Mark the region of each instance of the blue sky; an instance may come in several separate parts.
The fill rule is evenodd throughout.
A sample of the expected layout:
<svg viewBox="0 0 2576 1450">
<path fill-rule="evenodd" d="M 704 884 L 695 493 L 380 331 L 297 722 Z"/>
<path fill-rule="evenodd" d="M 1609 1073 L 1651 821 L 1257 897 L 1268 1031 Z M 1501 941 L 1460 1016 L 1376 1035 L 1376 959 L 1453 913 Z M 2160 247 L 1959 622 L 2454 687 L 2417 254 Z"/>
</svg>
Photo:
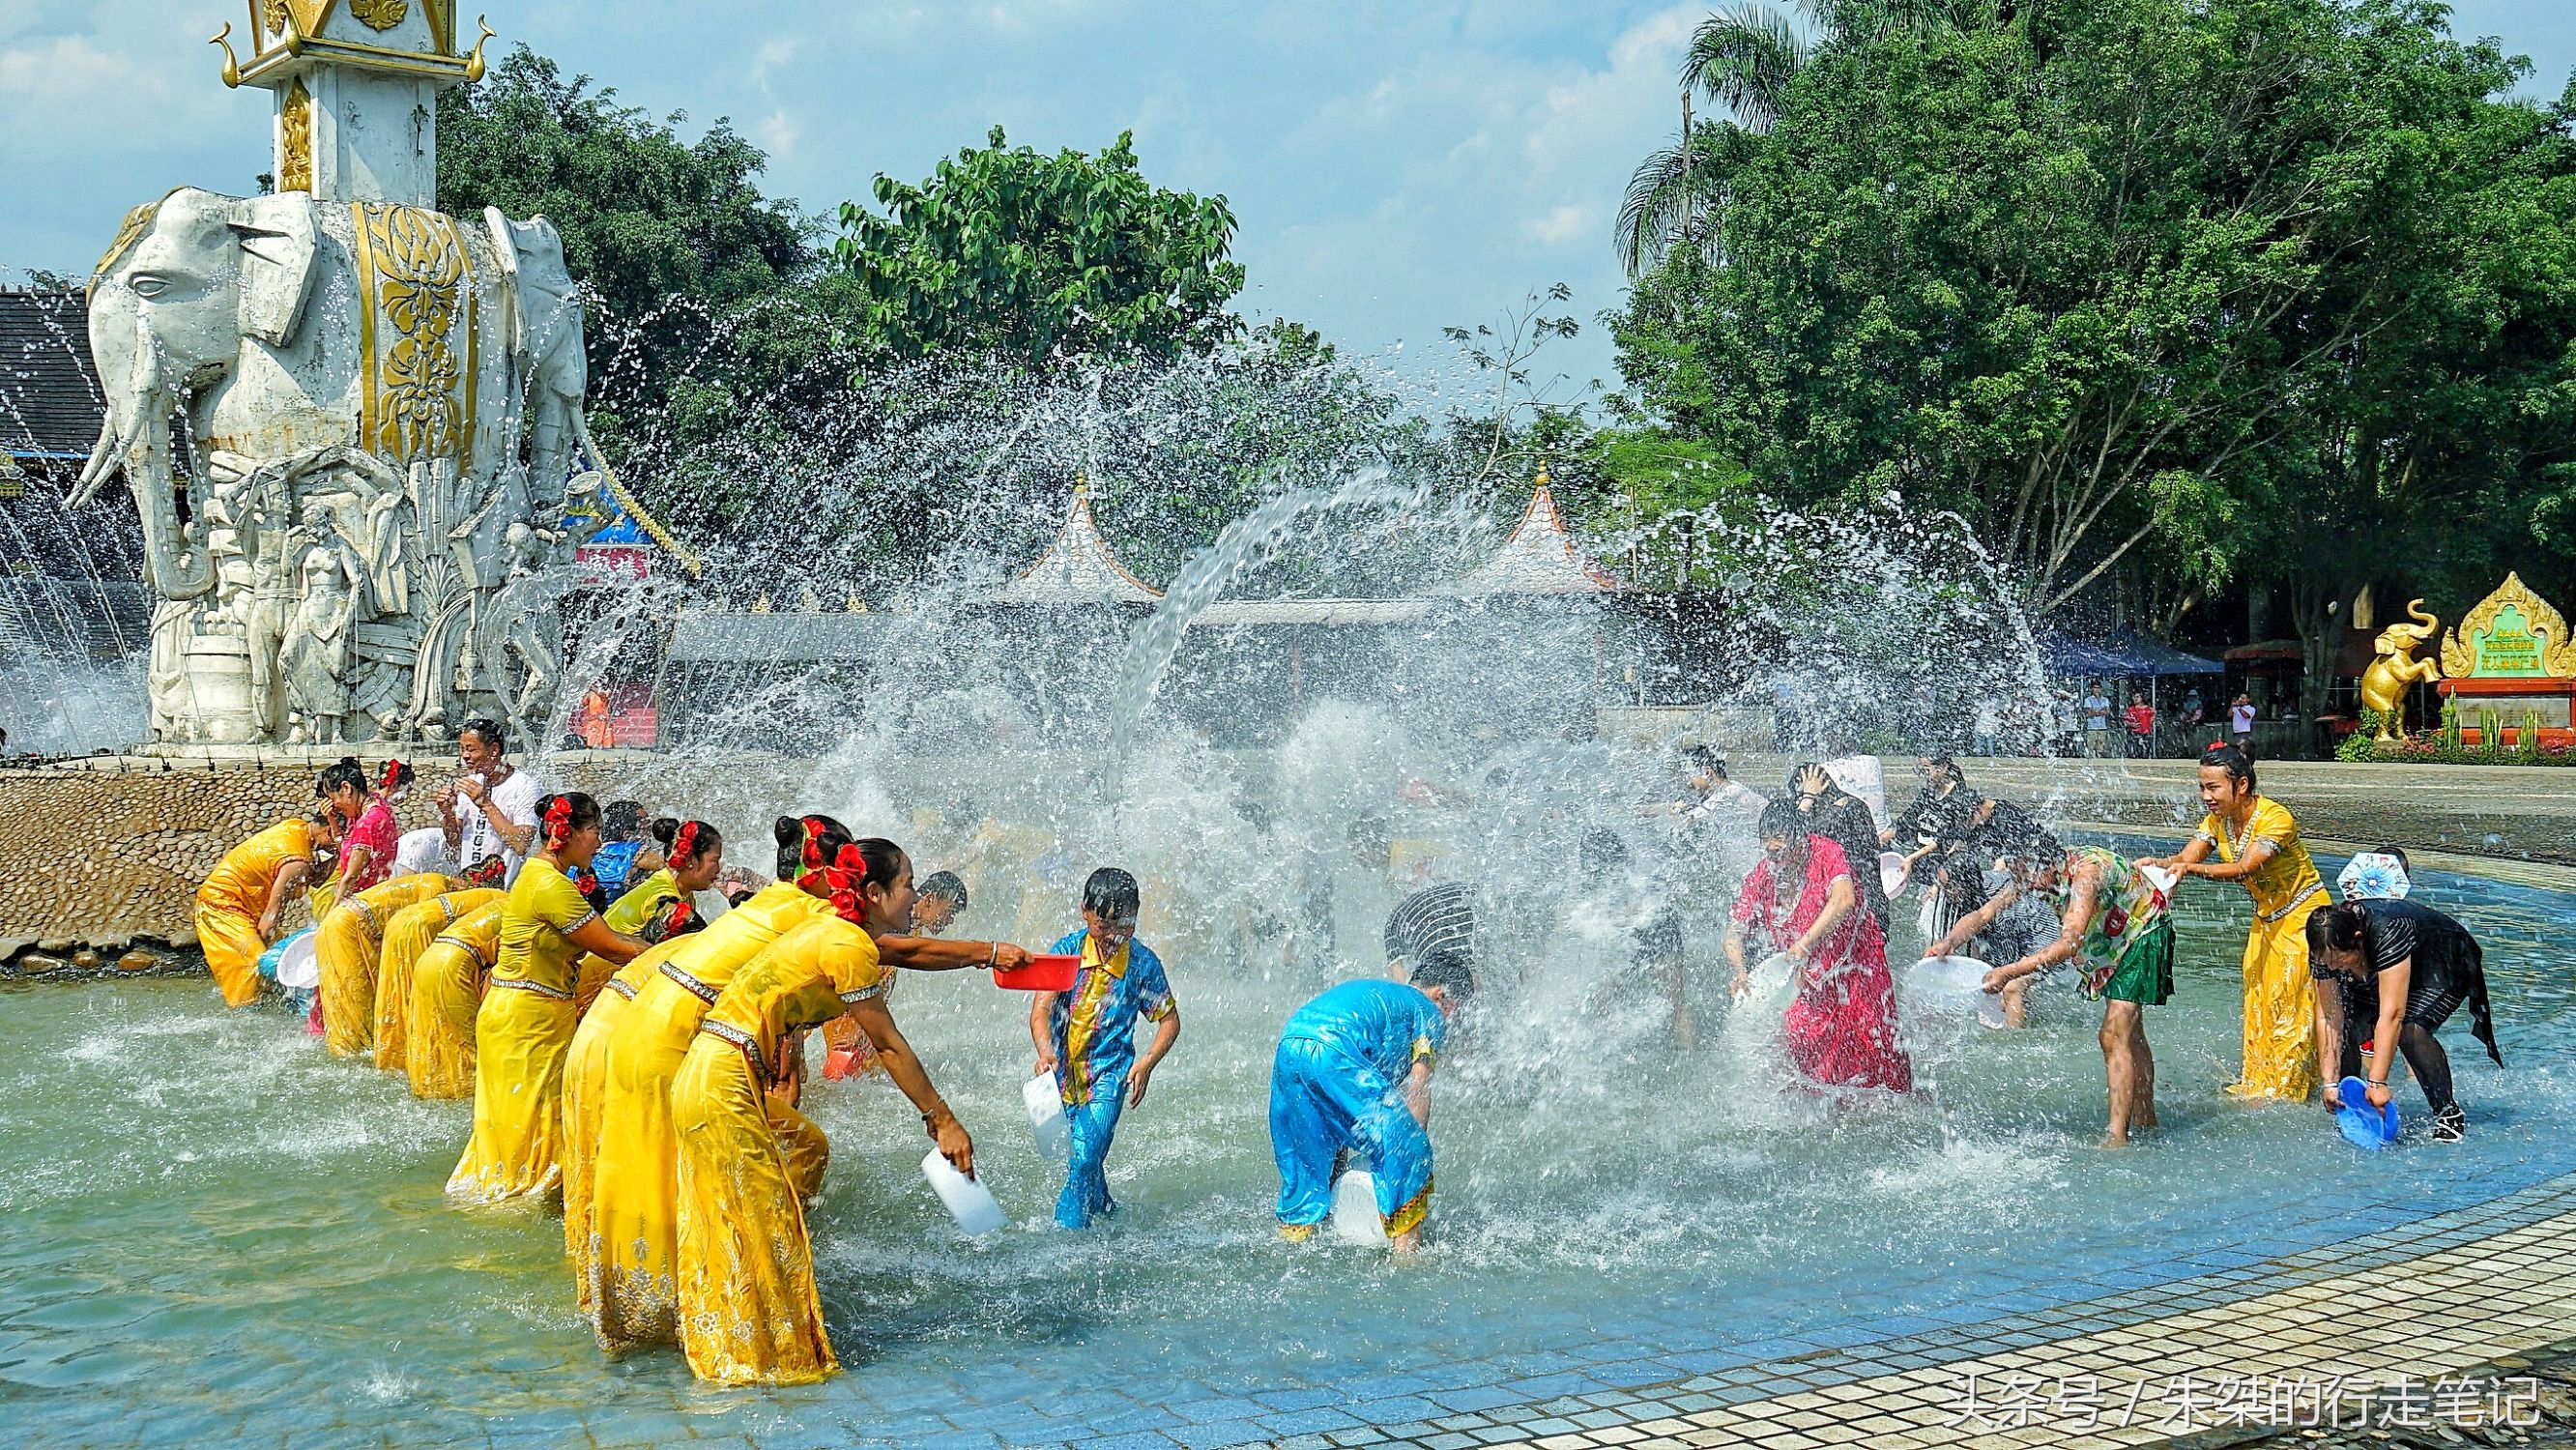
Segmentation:
<svg viewBox="0 0 2576 1450">
<path fill-rule="evenodd" d="M 1390 356 L 1407 373 L 1434 374 L 1441 324 L 1493 319 L 1533 289 L 1569 282 L 1586 334 L 1552 354 L 1574 381 L 1612 374 L 1611 348 L 1590 317 L 1620 299 L 1609 237 L 1626 176 L 1678 123 L 1674 73 L 1686 35 L 1713 5 L 1603 0 L 781 0 L 716 5 L 660 0 L 488 0 L 499 46 L 521 39 L 653 112 L 687 111 L 689 132 L 723 114 L 772 154 L 768 189 L 821 212 L 865 191 L 877 171 L 913 179 L 999 121 L 1017 142 L 1094 149 L 1131 128 L 1150 179 L 1232 199 L 1251 285 L 1238 308 L 1254 319 L 1284 313 L 1319 327 L 1350 352 Z M 126 208 L 182 182 L 242 193 L 266 167 L 266 93 L 225 91 L 205 36 L 242 13 L 237 0 L 0 0 L 0 281 L 13 269 L 87 270 Z M 2576 7 L 2563 0 L 2461 0 L 2455 29 L 2500 36 L 2539 65 L 2530 92 L 2554 97 L 2576 63 Z"/>
</svg>

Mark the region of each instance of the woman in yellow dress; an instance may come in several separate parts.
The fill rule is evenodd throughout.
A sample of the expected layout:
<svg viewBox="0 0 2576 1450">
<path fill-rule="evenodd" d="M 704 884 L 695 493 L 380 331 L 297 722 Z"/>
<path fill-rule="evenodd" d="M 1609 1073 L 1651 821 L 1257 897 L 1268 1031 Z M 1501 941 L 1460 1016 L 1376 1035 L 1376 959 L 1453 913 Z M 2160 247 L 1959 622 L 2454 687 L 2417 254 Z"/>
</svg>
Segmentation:
<svg viewBox="0 0 2576 1450">
<path fill-rule="evenodd" d="M 780 817 L 774 825 L 780 879 L 714 920 L 703 932 L 665 943 L 612 1027 L 605 1057 L 597 1150 L 592 1165 L 589 1240 L 574 1252 L 575 1267 L 600 1345 L 615 1354 L 675 1339 L 676 1147 L 669 1120 L 669 1086 L 705 1012 L 739 968 L 796 925 L 831 908 L 818 891 L 798 879 L 812 874 L 802 863 L 850 842 L 848 829 L 827 816 Z"/>
<path fill-rule="evenodd" d="M 415 969 L 420 958 L 436 938 L 472 910 L 503 898 L 504 892 L 490 887 L 448 891 L 395 912 L 386 927 L 375 990 L 374 1061 L 379 1070 L 406 1072 Z"/>
<path fill-rule="evenodd" d="M 277 823 L 230 850 L 197 890 L 194 915 L 199 941 L 210 971 L 228 1006 L 243 1007 L 256 1000 L 262 987 L 257 961 L 279 934 L 282 916 L 295 891 L 311 880 L 316 853 L 338 843 L 339 819 L 330 806 L 318 803 L 311 813 Z"/>
<path fill-rule="evenodd" d="M 722 1385 L 809 1383 L 839 1370 L 823 1322 L 803 1208 L 804 1196 L 783 1145 L 819 1132 L 773 1093 L 805 1030 L 852 1011 L 892 1079 L 917 1108 L 938 1150 L 964 1174 L 974 1171 L 970 1137 L 940 1097 L 886 1008 L 886 971 L 873 938 L 909 931 L 916 892 L 909 860 L 893 842 L 873 838 L 842 847 L 821 871 L 833 910 L 803 922 L 742 968 L 707 1013 L 672 1084 L 670 1110 L 678 1141 L 676 1285 L 681 1348 L 698 1378 Z"/>
<path fill-rule="evenodd" d="M 775 821 L 778 880 L 679 944 L 665 943 L 616 1023 L 608 1046 L 598 1151 L 592 1164 L 590 1241 L 574 1255 L 602 1348 L 618 1353 L 676 1339 L 677 1147 L 670 1115 L 671 1085 L 708 1009 L 745 963 L 804 921 L 832 912 L 826 868 L 854 838 L 837 819 L 815 815 Z M 997 942 L 932 942 L 889 937 L 879 945 L 888 964 L 931 970 L 1025 964 L 1023 949 Z M 818 1190 L 828 1145 L 803 1117 L 787 1114 L 805 1132 L 784 1150 L 807 1195 Z"/>
<path fill-rule="evenodd" d="M 334 1056 L 347 1057 L 369 1052 L 375 1043 L 380 964 L 391 919 L 402 910 L 440 896 L 456 885 L 443 875 L 423 873 L 393 879 L 341 897 L 320 919 L 314 941 L 319 981 L 317 993 L 323 1024 L 326 1049 Z"/>
<path fill-rule="evenodd" d="M 506 894 L 495 888 L 477 888 L 491 891 L 491 899 L 465 912 L 423 950 L 413 969 L 413 1000 L 408 1019 L 403 1063 L 415 1096 L 427 1100 L 468 1099 L 474 1094 L 476 1059 L 475 1022 L 497 954 Z"/>
<path fill-rule="evenodd" d="M 2214 745 L 2203 755 L 2198 771 L 2200 796 L 2208 813 L 2191 842 L 2180 853 L 2153 864 L 2201 879 L 2242 882 L 2250 893 L 2256 915 L 2243 956 L 2243 1064 L 2241 1076 L 2226 1091 L 2241 1098 L 2303 1101 L 2316 1089 L 2314 994 L 2305 929 L 2308 916 L 2330 899 L 2288 809 L 2258 793 L 2254 763 L 2239 745 Z"/>
<path fill-rule="evenodd" d="M 574 989 L 577 964 L 583 951 L 620 965 L 645 950 L 645 943 L 609 929 L 577 879 L 601 843 L 599 806 L 586 792 L 552 796 L 538 803 L 542 845 L 529 858 L 503 901 L 499 953 L 476 1022 L 476 1081 L 473 1135 L 447 1185 L 449 1198 L 474 1205 L 546 1197 L 559 1189 L 560 1097 L 564 1059 L 577 1024 Z"/>
<path fill-rule="evenodd" d="M 695 913 L 695 895 L 713 884 L 722 869 L 722 836 L 715 826 L 694 820 L 680 824 L 669 843 L 664 865 L 635 882 L 604 914 L 611 928 L 655 945 L 608 978 L 595 1002 L 583 1012 L 566 1057 L 562 1102 L 564 1136 L 560 1151 L 563 1178 L 565 1234 L 580 1308 L 587 1314 L 592 1307 L 594 1270 L 591 1243 L 592 1166 L 598 1147 L 609 1039 L 644 980 L 670 953 L 658 949 L 705 926 Z"/>
</svg>

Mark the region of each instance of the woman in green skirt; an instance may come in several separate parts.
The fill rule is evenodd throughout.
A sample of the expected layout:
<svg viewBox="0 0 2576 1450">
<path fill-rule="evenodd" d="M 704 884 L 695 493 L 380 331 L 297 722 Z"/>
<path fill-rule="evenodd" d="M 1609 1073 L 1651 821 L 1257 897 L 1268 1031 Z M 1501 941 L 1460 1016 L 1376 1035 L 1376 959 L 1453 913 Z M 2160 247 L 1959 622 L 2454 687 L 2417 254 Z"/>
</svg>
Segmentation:
<svg viewBox="0 0 2576 1450">
<path fill-rule="evenodd" d="M 2172 996 L 2174 937 L 2167 911 L 2168 895 L 2137 864 L 2100 847 L 2067 848 L 2047 832 L 2034 830 L 2007 845 L 2012 882 L 1953 930 L 1956 937 L 1970 940 L 2023 894 L 2041 895 L 2056 910 L 2063 927 L 2056 941 L 1986 974 L 1983 990 L 1998 994 L 2013 981 L 2061 964 L 2073 963 L 2088 995 L 2105 1002 L 2099 1041 L 2105 1058 L 2110 1118 L 2102 1146 L 2127 1147 L 2132 1128 L 2156 1128 L 2153 1057 L 2143 1027 L 2143 1007 L 2163 1005 Z"/>
</svg>

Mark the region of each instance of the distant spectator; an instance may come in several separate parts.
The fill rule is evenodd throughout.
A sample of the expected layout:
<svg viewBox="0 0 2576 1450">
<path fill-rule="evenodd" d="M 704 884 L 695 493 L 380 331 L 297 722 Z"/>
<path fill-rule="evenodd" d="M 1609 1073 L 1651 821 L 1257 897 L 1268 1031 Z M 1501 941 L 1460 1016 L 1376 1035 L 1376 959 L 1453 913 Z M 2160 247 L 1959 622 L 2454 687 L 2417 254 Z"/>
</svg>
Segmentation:
<svg viewBox="0 0 2576 1450">
<path fill-rule="evenodd" d="M 585 693 L 582 700 L 580 735 L 584 745 L 592 749 L 605 749 L 615 745 L 614 721 L 610 698 L 604 690 L 595 687 Z"/>
<path fill-rule="evenodd" d="M 2061 757 L 2071 757 L 2077 753 L 2081 717 L 2072 691 L 2062 689 L 2056 692 L 2050 720 L 2053 727 L 2050 752 Z"/>
<path fill-rule="evenodd" d="M 1994 757 L 1997 753 L 1997 739 L 2001 724 L 2000 710 L 1992 695 L 1981 695 L 1974 708 L 1972 731 L 1972 752 L 1980 757 Z"/>
<path fill-rule="evenodd" d="M 2180 708 L 2180 717 L 2187 730 L 2196 733 L 2207 720 L 2207 708 L 2201 692 L 2197 685 L 2188 689 Z"/>
<path fill-rule="evenodd" d="M 2232 744 L 2250 753 L 2256 713 L 2250 694 L 2240 692 L 2229 709 L 2229 725 Z"/>
<path fill-rule="evenodd" d="M 2141 759 L 2153 756 L 2156 719 L 2153 709 L 2144 699 L 2132 693 L 2124 713 L 2128 735 L 2128 755 L 2132 758 Z"/>
<path fill-rule="evenodd" d="M 2082 702 L 2086 736 L 2086 753 L 2098 757 L 2110 754 L 2110 718 L 2112 703 L 2099 684 L 2091 684 Z"/>
</svg>

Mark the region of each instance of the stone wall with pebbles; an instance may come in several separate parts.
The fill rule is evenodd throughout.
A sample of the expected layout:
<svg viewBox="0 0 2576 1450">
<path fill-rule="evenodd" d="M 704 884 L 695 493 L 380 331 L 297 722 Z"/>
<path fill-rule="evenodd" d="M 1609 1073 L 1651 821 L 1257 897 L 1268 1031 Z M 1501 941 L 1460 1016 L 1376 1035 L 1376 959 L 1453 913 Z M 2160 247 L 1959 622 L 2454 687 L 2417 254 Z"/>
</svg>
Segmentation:
<svg viewBox="0 0 2576 1450">
<path fill-rule="evenodd" d="M 18 975 L 195 965 L 193 907 L 196 888 L 232 846 L 312 802 L 316 771 L 337 753 L 274 753 L 225 759 L 98 758 L 34 768 L 0 769 L 0 970 Z M 599 793 L 653 772 L 642 760 L 629 765 L 620 751 L 550 759 L 545 776 Z M 454 772 L 452 759 L 428 766 L 403 815 L 405 829 L 436 823 L 429 790 Z M 365 760 L 372 775 L 382 761 Z"/>
</svg>

